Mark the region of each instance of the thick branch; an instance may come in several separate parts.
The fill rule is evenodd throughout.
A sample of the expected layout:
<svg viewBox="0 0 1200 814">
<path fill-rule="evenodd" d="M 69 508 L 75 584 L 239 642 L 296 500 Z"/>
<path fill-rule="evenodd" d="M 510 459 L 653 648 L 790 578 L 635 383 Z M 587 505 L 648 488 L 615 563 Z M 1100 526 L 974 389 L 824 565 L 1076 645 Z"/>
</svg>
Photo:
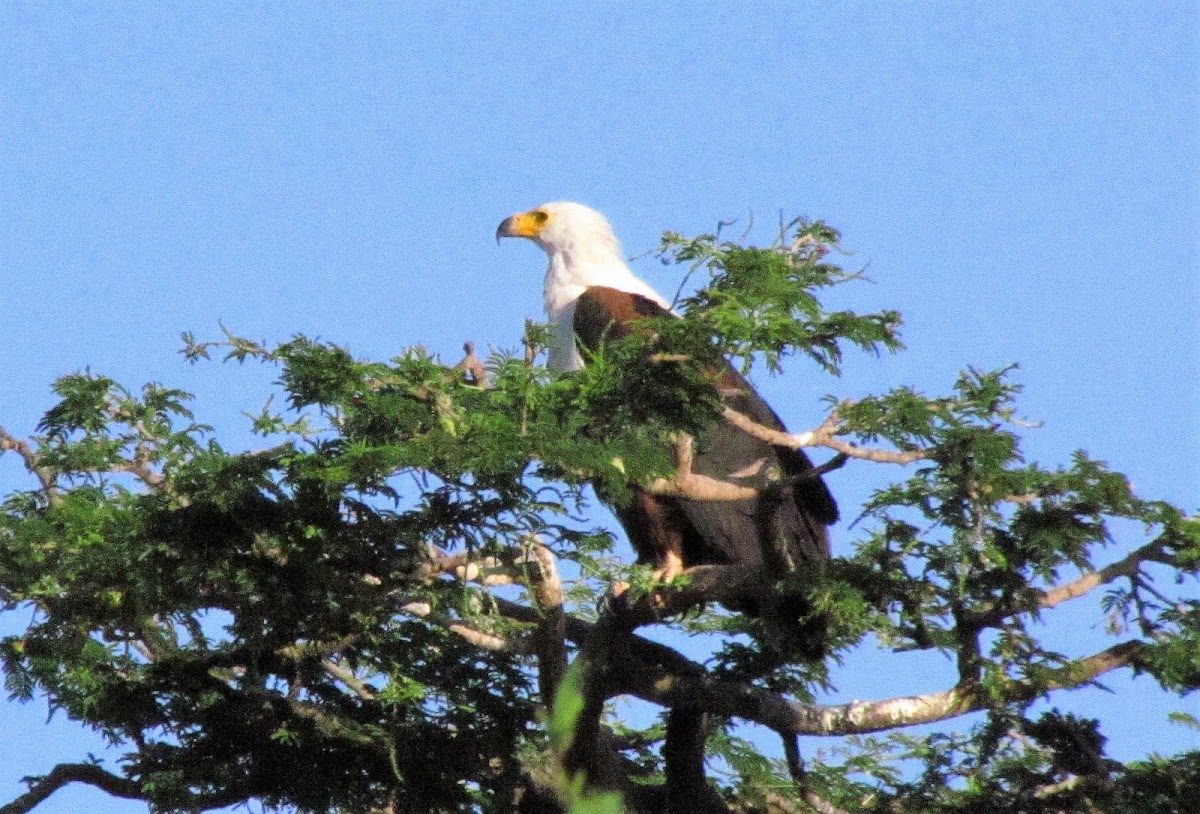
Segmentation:
<svg viewBox="0 0 1200 814">
<path fill-rule="evenodd" d="M 681 579 L 654 589 L 634 602 L 619 607 L 622 622 L 630 630 L 649 624 L 657 623 L 668 617 L 677 615 L 705 602 L 723 602 L 766 590 L 772 582 L 770 576 L 763 568 L 755 566 L 701 565 L 687 569 Z"/>
<path fill-rule="evenodd" d="M 145 794 L 137 783 L 106 771 L 94 764 L 71 763 L 57 765 L 51 772 L 32 783 L 29 791 L 10 803 L 0 807 L 0 814 L 25 814 L 60 788 L 73 782 L 78 782 L 91 785 L 113 796 L 128 799 L 146 800 Z"/>
<path fill-rule="evenodd" d="M 58 490 L 53 472 L 48 468 L 41 465 L 39 457 L 28 443 L 13 436 L 0 425 L 0 453 L 10 450 L 16 452 L 22 459 L 26 469 L 38 479 L 42 491 L 48 502 L 52 505 L 60 504 L 62 500 L 61 495 Z"/>
<path fill-rule="evenodd" d="M 621 770 L 617 756 L 602 724 L 605 702 L 612 694 L 609 690 L 611 678 L 615 666 L 621 662 L 619 644 L 628 634 L 620 615 L 609 610 L 601 613 L 599 620 L 591 626 L 586 637 L 582 642 L 576 665 L 581 667 L 579 689 L 582 696 L 582 708 L 578 713 L 570 743 L 561 758 L 563 766 L 569 776 L 584 775 L 587 789 L 597 791 L 619 791 L 624 784 L 626 775 Z"/>
<path fill-rule="evenodd" d="M 837 705 L 802 704 L 753 685 L 715 679 L 701 666 L 669 647 L 627 634 L 614 643 L 621 650 L 627 669 L 611 676 L 610 696 L 627 694 L 668 707 L 689 703 L 698 705 L 714 715 L 738 717 L 782 733 L 829 736 L 872 733 L 897 727 L 946 720 L 986 708 L 995 701 L 979 687 L 961 686 L 940 692 L 875 701 L 858 701 Z M 1051 679 L 1039 682 L 1012 681 L 998 700 L 1005 702 L 1030 700 L 1045 692 L 1082 686 L 1110 671 L 1134 664 L 1144 647 L 1142 641 L 1123 642 L 1098 653 L 1074 661 L 1053 672 Z M 497 605 L 505 616 L 520 621 L 535 622 L 536 610 L 497 597 Z M 583 643 L 590 635 L 594 624 L 570 616 L 566 618 L 566 638 L 575 643 Z"/>
<path fill-rule="evenodd" d="M 693 438 L 685 434 L 680 434 L 675 441 L 676 472 L 670 478 L 659 478 L 642 488 L 656 495 L 685 497 L 693 500 L 706 501 L 732 501 L 752 499 L 759 495 L 758 489 L 730 483 L 693 472 Z"/>
<path fill-rule="evenodd" d="M 50 773 L 35 780 L 31 785 L 30 790 L 10 803 L 0 807 L 0 814 L 25 814 L 62 787 L 74 782 L 83 783 L 97 788 L 114 797 L 147 801 L 149 796 L 138 783 L 111 773 L 92 763 L 67 763 L 57 765 Z M 187 810 L 197 812 L 227 807 L 243 802 L 255 795 L 254 791 L 235 787 L 208 794 L 194 794 L 187 800 Z"/>
<path fill-rule="evenodd" d="M 685 700 L 697 702 L 714 714 L 735 716 L 761 724 L 778 732 L 812 735 L 863 734 L 916 724 L 937 722 L 984 709 L 996 702 L 978 686 L 960 686 L 941 692 L 869 702 L 856 701 L 840 705 L 797 704 L 779 695 L 748 685 L 712 680 L 702 673 L 670 674 L 660 668 L 646 672 L 630 670 L 627 691 L 643 699 L 670 706 Z M 1144 646 L 1140 641 L 1128 641 L 1072 662 L 1055 672 L 1053 677 L 1044 682 L 1012 681 L 998 700 L 1005 702 L 1028 701 L 1048 691 L 1077 687 L 1088 683 L 1105 673 L 1134 663 Z"/>
<path fill-rule="evenodd" d="M 533 561 L 534 567 L 530 576 L 530 587 L 533 598 L 542 615 L 542 621 L 539 625 L 536 646 L 539 676 L 539 691 L 544 704 L 548 706 L 554 697 L 567 664 L 565 641 L 565 618 L 564 607 L 565 597 L 554 554 L 537 539 L 529 539 L 526 556 Z"/>
</svg>

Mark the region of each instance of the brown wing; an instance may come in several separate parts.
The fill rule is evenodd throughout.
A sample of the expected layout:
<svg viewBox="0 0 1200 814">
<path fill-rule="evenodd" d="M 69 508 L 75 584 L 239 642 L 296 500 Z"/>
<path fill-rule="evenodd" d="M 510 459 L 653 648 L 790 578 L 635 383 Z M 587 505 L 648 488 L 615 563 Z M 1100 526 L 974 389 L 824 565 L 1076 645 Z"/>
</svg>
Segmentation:
<svg viewBox="0 0 1200 814">
<path fill-rule="evenodd" d="M 698 441 L 693 467 L 695 472 L 728 482 L 754 487 L 763 492 L 758 498 L 742 501 L 698 501 L 655 496 L 638 490 L 632 503 L 616 512 L 641 558 L 660 565 L 669 550 L 681 553 L 685 566 L 731 563 L 789 568 L 798 559 L 823 559 L 829 556 L 827 526 L 838 518 L 836 503 L 820 477 L 803 478 L 814 467 L 802 451 L 770 445 L 725 422 L 716 422 Z M 595 351 L 605 339 L 629 335 L 633 320 L 669 313 L 647 298 L 605 287 L 591 287 L 579 298 L 574 315 L 574 331 L 584 347 Z M 719 387 L 727 404 L 765 426 L 785 430 L 780 419 L 742 376 L 728 364 L 719 373 Z M 792 482 L 790 488 L 772 488 L 781 472 Z"/>
</svg>

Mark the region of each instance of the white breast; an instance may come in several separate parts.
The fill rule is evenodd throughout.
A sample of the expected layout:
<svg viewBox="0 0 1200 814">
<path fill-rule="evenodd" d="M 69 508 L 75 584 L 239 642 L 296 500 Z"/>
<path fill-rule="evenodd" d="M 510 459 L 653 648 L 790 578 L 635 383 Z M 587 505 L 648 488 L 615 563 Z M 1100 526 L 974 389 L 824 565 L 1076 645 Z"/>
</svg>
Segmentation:
<svg viewBox="0 0 1200 814">
<path fill-rule="evenodd" d="M 669 310 L 669 304 L 652 288 L 634 275 L 622 261 L 611 259 L 605 262 L 570 263 L 570 258 L 563 253 L 553 253 L 551 257 L 544 284 L 544 306 L 552 328 L 547 367 L 559 370 L 578 370 L 584 363 L 576 344 L 573 326 L 575 306 L 580 296 L 590 287 L 603 286 L 642 296 Z"/>
</svg>

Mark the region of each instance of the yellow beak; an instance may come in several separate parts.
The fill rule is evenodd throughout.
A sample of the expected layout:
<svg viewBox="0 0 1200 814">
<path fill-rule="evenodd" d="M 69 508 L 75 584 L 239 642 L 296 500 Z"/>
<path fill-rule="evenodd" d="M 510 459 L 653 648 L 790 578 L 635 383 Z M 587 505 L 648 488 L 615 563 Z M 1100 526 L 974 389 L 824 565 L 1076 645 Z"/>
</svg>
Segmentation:
<svg viewBox="0 0 1200 814">
<path fill-rule="evenodd" d="M 534 237 L 540 232 L 546 221 L 544 213 L 525 212 L 508 217 L 502 221 L 496 232 L 497 243 L 503 237 L 519 237 L 530 238 Z"/>
</svg>

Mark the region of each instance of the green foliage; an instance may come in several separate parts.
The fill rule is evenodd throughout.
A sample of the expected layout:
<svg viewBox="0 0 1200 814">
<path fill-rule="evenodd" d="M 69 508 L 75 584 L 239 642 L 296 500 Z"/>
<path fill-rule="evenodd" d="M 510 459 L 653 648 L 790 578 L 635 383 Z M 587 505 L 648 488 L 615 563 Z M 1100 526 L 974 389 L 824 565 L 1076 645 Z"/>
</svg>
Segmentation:
<svg viewBox="0 0 1200 814">
<path fill-rule="evenodd" d="M 250 800 L 295 811 L 536 811 L 563 804 L 574 814 L 612 814 L 621 809 L 621 795 L 595 793 L 557 761 L 578 734 L 586 693 L 578 658 L 562 677 L 549 712 L 542 705 L 556 610 L 540 599 L 535 542 L 562 560 L 568 639 L 578 643 L 615 579 L 630 582 L 630 603 L 652 591 L 648 568 L 615 562 L 610 531 L 589 517 L 588 487 L 619 505 L 631 486 L 673 473 L 670 439 L 678 432 L 701 434 L 722 408 L 704 371 L 723 355 L 775 371 L 788 356 L 803 355 L 836 374 L 845 349 L 898 350 L 898 315 L 825 311 L 819 296 L 857 277 L 828 262 L 839 235 L 824 224 L 795 221 L 767 248 L 746 247 L 714 236 L 664 236 L 662 258 L 706 272 L 700 288 L 680 301 L 686 320 L 662 319 L 593 355 L 582 372 L 551 374 L 512 352 L 490 358 L 488 387 L 476 386 L 419 348 L 385 362 L 358 360 L 346 349 L 298 336 L 275 347 L 227 333 L 216 343 L 185 336 L 185 358 L 263 363 L 276 371 L 279 387 L 250 421 L 264 448 L 229 451 L 193 415 L 188 394 L 152 383 L 135 392 L 90 371 L 66 376 L 28 448 L 29 488 L 4 495 L 0 517 L 0 603 L 30 622 L 0 644 L 7 690 L 16 700 L 38 700 L 103 734 L 122 753 L 119 772 L 156 811 L 192 811 Z M 781 579 L 769 590 L 776 599 L 800 592 L 827 620 L 833 660 L 849 660 L 869 642 L 897 651 L 935 650 L 957 666 L 960 700 L 941 719 L 980 709 L 971 729 L 943 726 L 922 736 L 893 730 L 905 717 L 829 724 L 837 745 L 807 756 L 802 790 L 784 761 L 766 758 L 719 714 L 708 740 L 712 777 L 735 811 L 801 809 L 804 791 L 846 811 L 1182 811 L 1197 794 L 1200 767 L 1193 753 L 1121 766 L 1108 758 L 1097 723 L 1036 705 L 1053 692 L 1086 684 L 1121 665 L 1150 674 L 1170 693 L 1200 687 L 1200 604 L 1167 582 L 1191 583 L 1200 565 L 1200 524 L 1175 507 L 1136 496 L 1125 478 L 1082 452 L 1055 469 L 1024 461 L 1012 370 L 964 370 L 947 395 L 929 397 L 908 388 L 837 404 L 837 439 L 850 449 L 911 455 L 912 464 L 864 505 L 850 556 Z M 715 681 L 741 716 L 758 693 L 813 704 L 830 680 L 825 663 L 779 664 L 765 623 L 710 605 L 656 623 L 710 645 L 701 665 L 669 650 L 624 650 L 611 690 L 663 699 L 698 676 Z M 609 715 L 604 724 L 629 779 L 624 800 L 631 810 L 662 810 L 664 727 L 637 726 Z M 1119 642 L 1094 660 L 1043 645 L 1041 625 L 1062 601 L 1092 591 L 1105 592 L 1099 615 Z"/>
<path fill-rule="evenodd" d="M 824 260 L 830 252 L 839 250 L 840 235 L 823 223 L 797 219 L 783 226 L 774 244 L 766 248 L 746 247 L 720 239 L 720 232 L 689 238 L 666 232 L 658 253 L 664 263 L 689 263 L 693 272 L 701 268 L 710 273 L 710 283 L 681 301 L 684 311 L 712 337 L 718 337 L 720 353 L 742 361 L 743 372 L 748 372 L 755 357 L 761 355 L 769 370 L 778 373 L 783 358 L 798 351 L 810 357 L 832 373 L 838 372 L 845 342 L 869 351 L 896 350 L 902 346 L 897 333 L 900 323 L 899 313 L 888 311 L 864 316 L 850 312 L 825 312 L 815 294 L 821 290 L 858 277 Z"/>
<path fill-rule="evenodd" d="M 569 750 L 574 740 L 585 705 L 583 686 L 583 665 L 578 659 L 565 673 L 555 694 L 547 726 L 551 747 L 557 755 L 563 755 Z M 590 792 L 585 786 L 586 778 L 582 772 L 569 776 L 564 772 L 560 772 L 555 783 L 558 795 L 567 809 L 567 814 L 620 814 L 625 810 L 620 794 Z"/>
</svg>

